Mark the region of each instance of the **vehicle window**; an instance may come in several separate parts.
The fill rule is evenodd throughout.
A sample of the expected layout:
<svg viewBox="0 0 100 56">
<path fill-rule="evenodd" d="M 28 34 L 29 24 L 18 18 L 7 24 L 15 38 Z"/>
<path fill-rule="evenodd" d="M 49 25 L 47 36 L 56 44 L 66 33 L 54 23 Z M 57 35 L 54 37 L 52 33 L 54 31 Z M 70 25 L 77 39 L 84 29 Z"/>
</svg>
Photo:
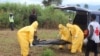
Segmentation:
<svg viewBox="0 0 100 56">
<path fill-rule="evenodd" d="M 99 18 L 100 18 L 98 14 L 96 17 L 96 21 L 99 22 L 100 25 L 100 21 Z"/>
<path fill-rule="evenodd" d="M 77 11 L 68 10 L 63 11 L 65 12 L 68 17 L 69 15 L 69 18 L 73 20 L 75 18 L 76 12 Z"/>
</svg>

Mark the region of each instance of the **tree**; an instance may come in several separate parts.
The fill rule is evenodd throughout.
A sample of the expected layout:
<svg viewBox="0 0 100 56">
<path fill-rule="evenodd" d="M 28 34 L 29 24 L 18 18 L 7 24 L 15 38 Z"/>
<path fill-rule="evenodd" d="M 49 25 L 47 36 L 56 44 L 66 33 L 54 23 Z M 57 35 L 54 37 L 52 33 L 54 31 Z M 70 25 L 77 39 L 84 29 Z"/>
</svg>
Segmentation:
<svg viewBox="0 0 100 56">
<path fill-rule="evenodd" d="M 41 2 L 45 5 L 43 6 L 55 5 L 60 5 L 62 2 L 62 0 L 44 0 Z"/>
<path fill-rule="evenodd" d="M 62 2 L 62 0 L 52 0 L 52 2 L 51 3 L 56 5 L 60 5 Z"/>
<path fill-rule="evenodd" d="M 88 9 L 88 4 L 86 4 L 85 3 L 84 8 Z"/>
<path fill-rule="evenodd" d="M 51 0 L 44 0 L 41 2 L 45 5 L 43 6 L 47 6 L 51 5 Z"/>
<path fill-rule="evenodd" d="M 77 7 L 81 7 L 80 4 L 76 4 Z"/>
<path fill-rule="evenodd" d="M 100 12 L 100 9 L 98 9 L 99 10 Z"/>
</svg>

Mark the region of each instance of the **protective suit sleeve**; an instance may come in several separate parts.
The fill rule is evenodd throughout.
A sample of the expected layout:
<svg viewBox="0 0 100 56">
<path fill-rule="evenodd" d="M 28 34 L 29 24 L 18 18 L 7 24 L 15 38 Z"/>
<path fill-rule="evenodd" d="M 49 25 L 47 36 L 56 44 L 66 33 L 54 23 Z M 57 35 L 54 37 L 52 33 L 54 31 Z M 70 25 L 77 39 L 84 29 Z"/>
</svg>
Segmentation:
<svg viewBox="0 0 100 56">
<path fill-rule="evenodd" d="M 29 36 L 29 42 L 31 45 L 34 40 L 33 38 L 34 36 L 34 31 L 30 31 Z"/>
</svg>

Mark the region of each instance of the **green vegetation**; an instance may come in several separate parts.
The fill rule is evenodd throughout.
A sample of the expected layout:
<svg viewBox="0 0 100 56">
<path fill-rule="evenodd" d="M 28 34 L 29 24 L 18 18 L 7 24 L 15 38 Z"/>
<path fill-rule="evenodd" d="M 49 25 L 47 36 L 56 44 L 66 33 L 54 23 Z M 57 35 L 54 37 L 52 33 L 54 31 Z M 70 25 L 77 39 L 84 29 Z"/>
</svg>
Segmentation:
<svg viewBox="0 0 100 56">
<path fill-rule="evenodd" d="M 39 27 L 42 28 L 57 28 L 59 23 L 66 24 L 68 20 L 69 16 L 67 12 L 67 14 L 60 10 L 56 9 L 55 9 L 51 6 L 44 7 L 39 5 L 31 5 L 33 4 L 29 5 L 16 3 L 1 3 L 0 6 L 0 27 L 3 28 L 8 28 L 9 26 L 9 22 L 8 17 L 9 19 L 9 14 L 11 11 L 14 15 L 15 24 L 17 28 L 30 24 L 28 22 L 28 18 L 31 13 L 32 9 L 35 8 L 37 13 L 39 23 Z"/>
<path fill-rule="evenodd" d="M 55 56 L 54 52 L 52 52 L 54 51 L 48 48 L 46 48 L 43 52 L 41 56 Z"/>
</svg>

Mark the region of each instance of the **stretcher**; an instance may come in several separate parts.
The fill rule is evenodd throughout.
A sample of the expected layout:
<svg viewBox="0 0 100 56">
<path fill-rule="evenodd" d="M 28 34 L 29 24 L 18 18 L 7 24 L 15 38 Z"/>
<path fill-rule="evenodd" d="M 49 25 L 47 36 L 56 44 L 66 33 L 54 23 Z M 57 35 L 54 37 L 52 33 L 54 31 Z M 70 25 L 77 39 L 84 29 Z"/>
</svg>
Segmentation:
<svg viewBox="0 0 100 56">
<path fill-rule="evenodd" d="M 33 45 L 36 46 L 42 46 L 55 45 L 61 45 L 72 44 L 70 42 L 59 39 L 55 39 L 45 40 L 40 40 L 34 39 Z"/>
</svg>

